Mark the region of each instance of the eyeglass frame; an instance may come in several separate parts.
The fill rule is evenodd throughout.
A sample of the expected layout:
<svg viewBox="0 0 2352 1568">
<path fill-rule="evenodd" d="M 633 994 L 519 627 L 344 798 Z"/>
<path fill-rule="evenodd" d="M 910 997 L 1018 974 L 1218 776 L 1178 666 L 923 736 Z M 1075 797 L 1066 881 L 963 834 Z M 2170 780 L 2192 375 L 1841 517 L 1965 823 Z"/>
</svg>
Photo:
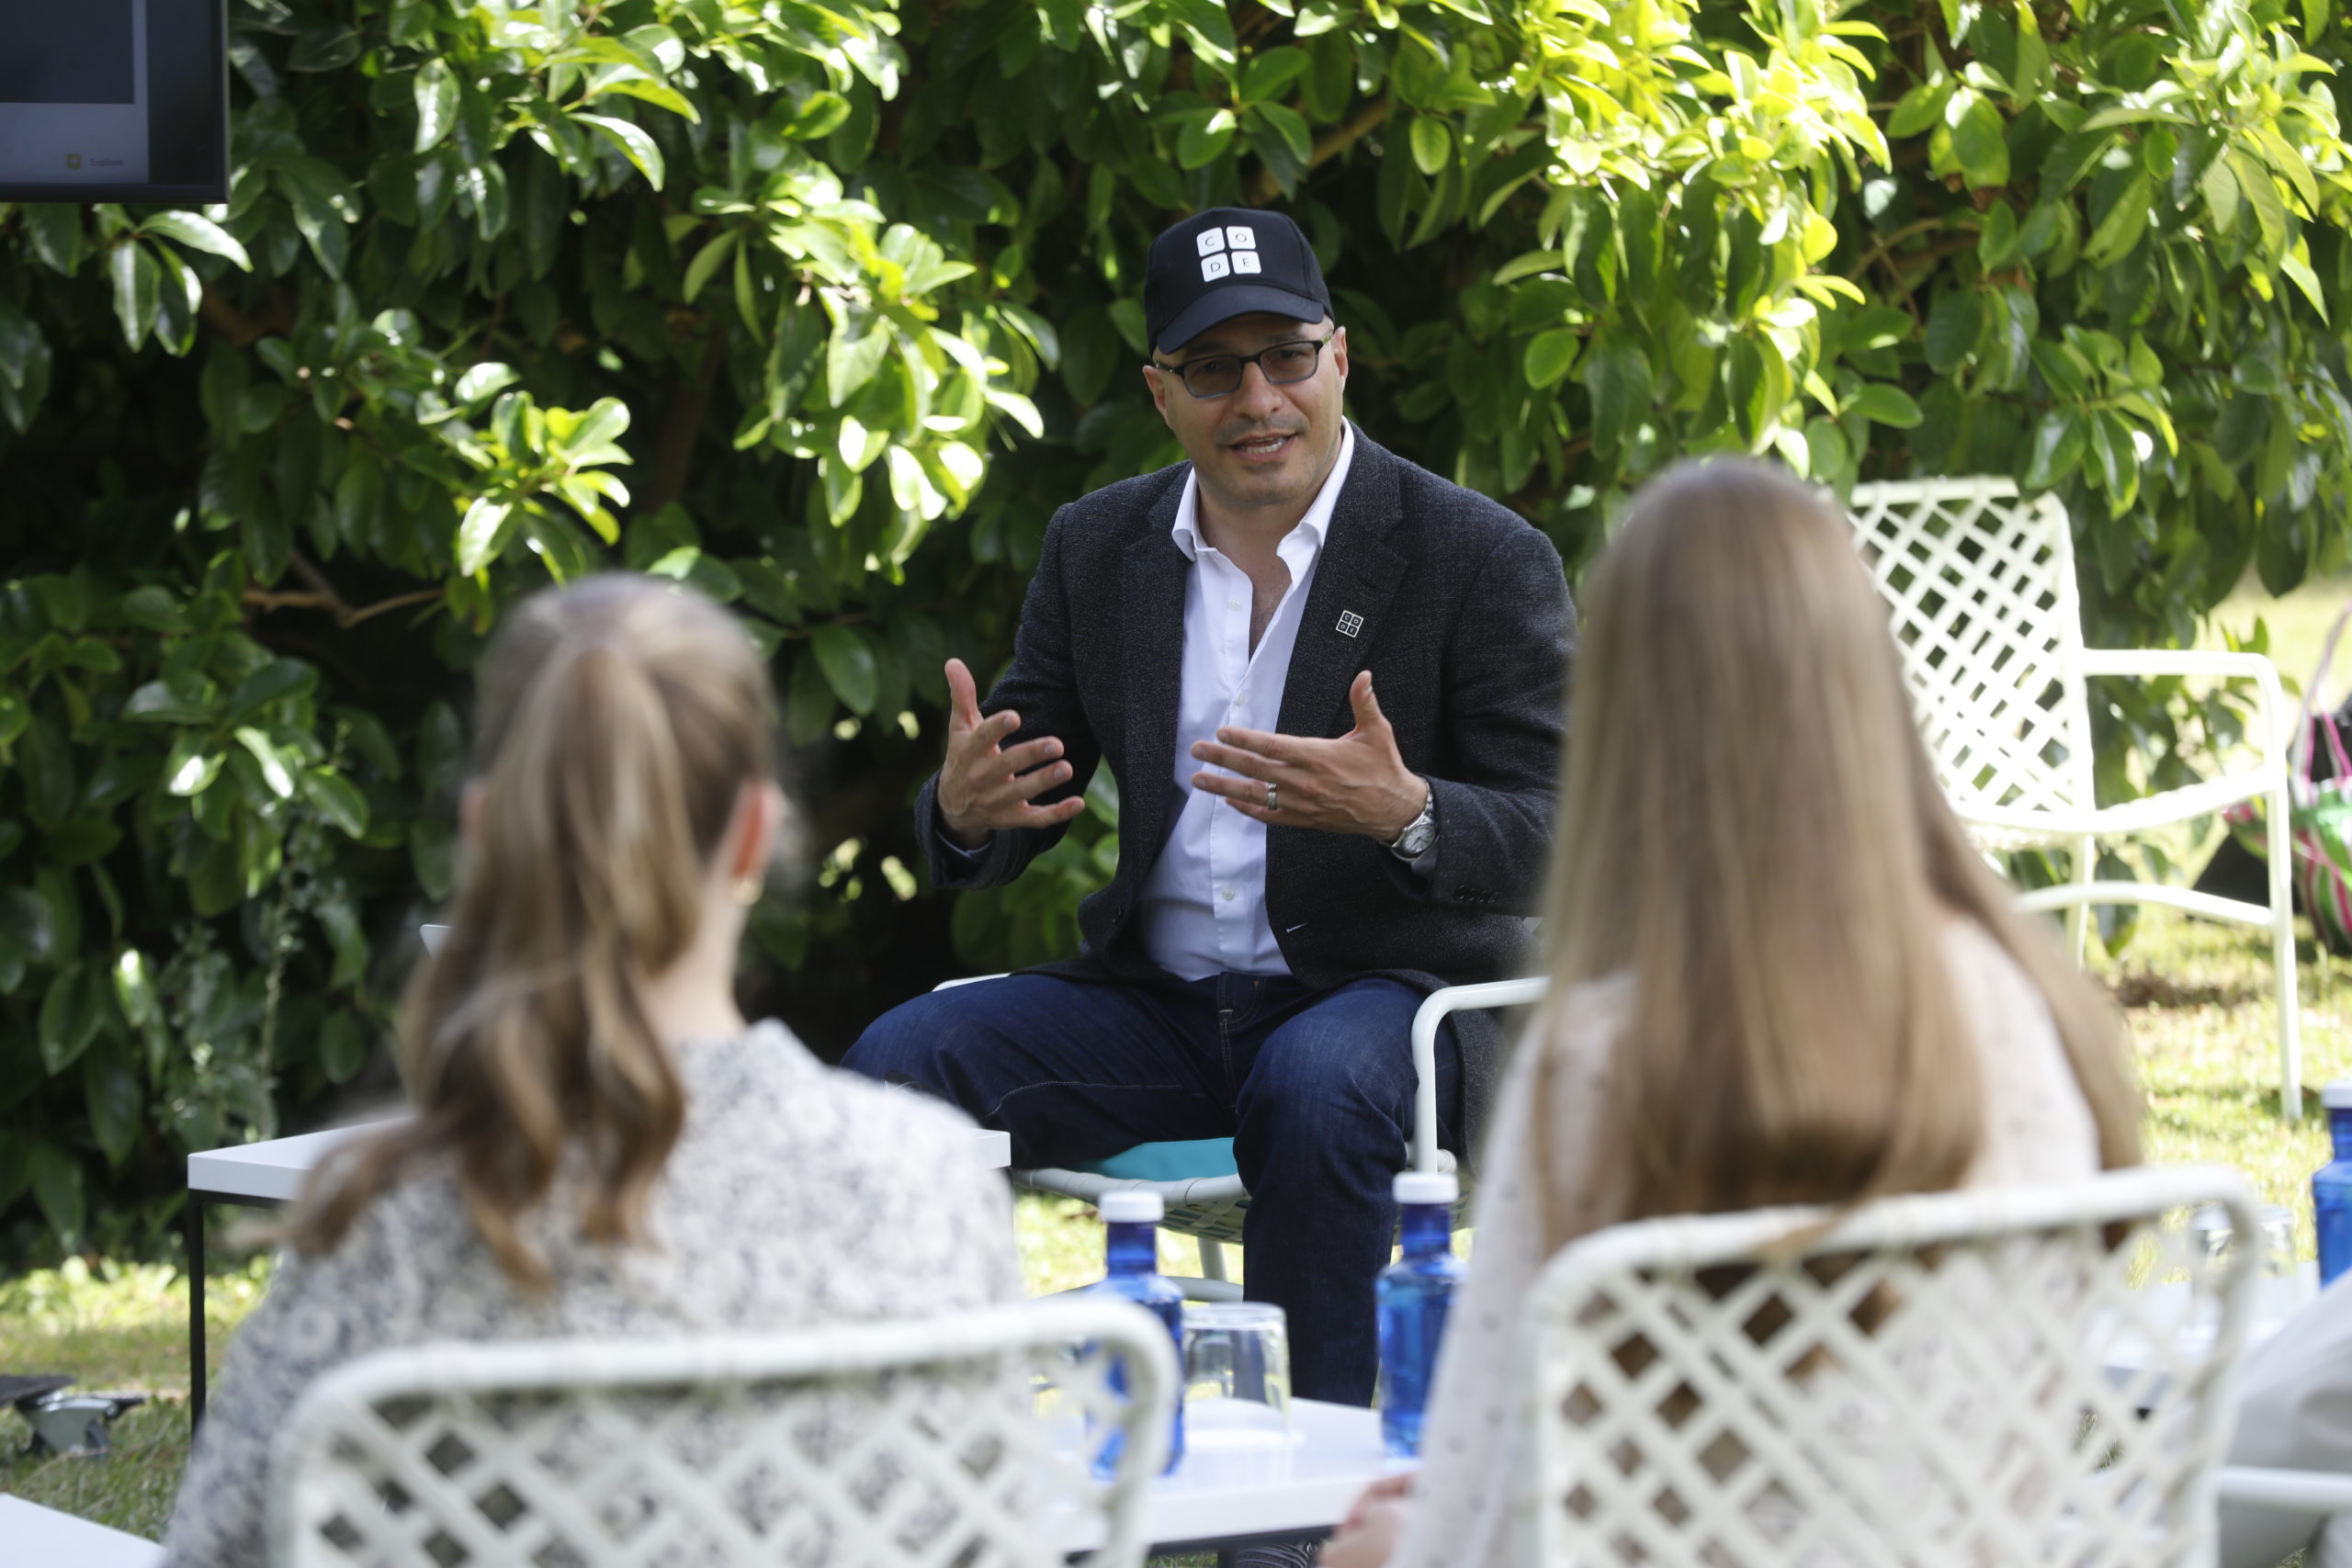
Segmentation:
<svg viewBox="0 0 2352 1568">
<path fill-rule="evenodd" d="M 1313 378 L 1320 367 L 1320 350 L 1337 337 L 1341 329 L 1337 326 L 1319 339 L 1304 337 L 1282 340 L 1250 355 L 1208 354 L 1173 365 L 1162 365 L 1147 360 L 1147 368 L 1175 376 L 1187 393 L 1201 401 L 1229 396 L 1239 390 L 1250 367 L 1257 366 L 1270 386 L 1293 386 Z M 1220 358 L 1232 358 L 1239 362 L 1234 386 L 1219 392 L 1204 393 L 1194 390 L 1185 372 L 1188 367 Z M 1306 374 L 1288 380 L 1275 381 L 1261 363 L 1266 354 L 1306 344 L 1316 350 L 1314 361 Z"/>
</svg>

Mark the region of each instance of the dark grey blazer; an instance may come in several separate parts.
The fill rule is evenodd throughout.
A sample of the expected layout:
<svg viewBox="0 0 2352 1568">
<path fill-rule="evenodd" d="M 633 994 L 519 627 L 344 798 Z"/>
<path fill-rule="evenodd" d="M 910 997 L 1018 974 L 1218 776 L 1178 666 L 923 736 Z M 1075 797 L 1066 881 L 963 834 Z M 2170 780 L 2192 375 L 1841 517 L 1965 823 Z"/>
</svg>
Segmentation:
<svg viewBox="0 0 2352 1568">
<path fill-rule="evenodd" d="M 1431 871 L 1416 872 L 1371 838 L 1278 826 L 1269 829 L 1266 897 L 1271 925 L 1295 976 L 1318 989 L 1370 974 L 1389 974 L 1424 988 L 1524 975 L 1533 960 L 1524 916 L 1535 913 L 1551 842 L 1565 716 L 1565 688 L 1577 633 L 1559 558 L 1548 538 L 1511 511 L 1395 457 L 1360 432 L 1317 567 L 1285 682 L 1280 731 L 1336 739 L 1354 727 L 1347 690 L 1366 668 L 1407 765 L 1432 783 L 1440 833 Z M 1136 919 L 1140 891 L 1182 807 L 1174 770 L 1188 561 L 1170 537 L 1188 463 L 1101 489 L 1058 510 L 1049 525 L 1018 627 L 1013 664 L 981 705 L 1021 713 L 1016 740 L 1059 737 L 1073 777 L 1045 802 L 1081 791 L 1101 761 L 1121 783 L 1118 873 L 1079 909 L 1085 957 L 1046 967 L 1081 979 L 1152 976 Z M 1012 882 L 1063 829 L 999 832 L 975 858 L 950 853 L 937 813 L 935 775 L 918 797 L 918 825 L 936 886 L 971 889 Z M 1464 1059 L 1464 1127 L 1482 1109 L 1501 1032 L 1489 1013 L 1454 1015 Z"/>
</svg>

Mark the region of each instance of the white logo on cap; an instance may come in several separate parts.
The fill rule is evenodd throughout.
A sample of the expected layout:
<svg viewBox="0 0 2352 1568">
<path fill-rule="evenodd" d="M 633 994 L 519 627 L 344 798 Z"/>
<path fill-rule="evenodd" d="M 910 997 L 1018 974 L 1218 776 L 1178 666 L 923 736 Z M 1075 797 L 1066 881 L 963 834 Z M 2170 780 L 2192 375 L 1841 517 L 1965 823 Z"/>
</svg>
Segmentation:
<svg viewBox="0 0 2352 1568">
<path fill-rule="evenodd" d="M 1203 281 L 1213 281 L 1226 277 L 1232 269 L 1228 257 L 1224 254 L 1213 254 L 1206 257 L 1202 264 Z M 1246 259 L 1255 260 L 1254 255 Z"/>
<path fill-rule="evenodd" d="M 1260 257 L 1254 251 L 1236 251 L 1231 254 L 1230 258 L 1235 273 L 1257 274 L 1261 271 Z"/>
<path fill-rule="evenodd" d="M 1196 235 L 1196 247 L 1199 255 L 1205 257 L 1217 254 L 1226 248 L 1226 235 L 1216 229 L 1208 229 Z"/>
<path fill-rule="evenodd" d="M 1235 226 L 1225 229 L 1226 243 L 1234 250 L 1252 250 L 1256 248 L 1254 231 L 1251 228 L 1240 226 Z"/>
</svg>

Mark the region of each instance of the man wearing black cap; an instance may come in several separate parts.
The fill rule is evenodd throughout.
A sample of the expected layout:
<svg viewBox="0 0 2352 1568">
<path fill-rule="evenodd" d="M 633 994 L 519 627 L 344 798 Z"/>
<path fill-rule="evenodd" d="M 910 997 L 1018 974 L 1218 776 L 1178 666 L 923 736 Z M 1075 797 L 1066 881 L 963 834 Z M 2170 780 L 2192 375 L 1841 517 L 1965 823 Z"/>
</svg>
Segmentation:
<svg viewBox="0 0 2352 1568">
<path fill-rule="evenodd" d="M 1574 622 L 1556 551 L 1517 514 L 1383 451 L 1343 418 L 1349 348 L 1306 238 L 1282 214 L 1228 208 L 1190 217 L 1158 236 L 1147 265 L 1148 386 L 1190 461 L 1089 494 L 1059 510 L 1047 530 L 1007 672 L 983 702 L 960 660 L 947 664 L 953 707 L 945 763 L 916 805 L 935 884 L 958 889 L 1005 884 L 1060 837 L 1098 763 L 1109 763 L 1122 789 L 1118 874 L 1080 907 L 1083 957 L 917 998 L 869 1027 L 845 1065 L 943 1095 L 1012 1137 L 1016 1168 L 1098 1162 L 1140 1143 L 1227 1138 L 1252 1199 L 1246 1224 L 1248 1294 L 1286 1308 L 1298 1395 L 1363 1404 L 1372 1398 L 1376 1363 L 1372 1287 L 1394 1233 L 1391 1177 L 1405 1162 L 1416 1085 L 1408 1023 L 1428 989 L 1527 972 L 1527 931 L 1549 847 Z M 1461 1013 L 1440 1042 L 1437 1090 L 1447 1147 L 1468 1149 L 1498 1037 L 1489 1015 Z"/>
</svg>

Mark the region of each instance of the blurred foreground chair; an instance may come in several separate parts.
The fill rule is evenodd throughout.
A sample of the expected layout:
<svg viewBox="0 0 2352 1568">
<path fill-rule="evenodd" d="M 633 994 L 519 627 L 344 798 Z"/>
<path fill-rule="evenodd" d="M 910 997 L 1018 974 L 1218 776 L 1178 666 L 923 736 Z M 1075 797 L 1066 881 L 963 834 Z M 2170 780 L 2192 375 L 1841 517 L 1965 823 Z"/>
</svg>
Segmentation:
<svg viewBox="0 0 2352 1568">
<path fill-rule="evenodd" d="M 1166 1208 L 1161 1228 L 1196 1238 L 1203 1275 L 1176 1278 L 1191 1300 L 1239 1300 L 1241 1288 L 1227 1278 L 1222 1246 L 1240 1243 L 1250 1196 L 1236 1168 L 1230 1138 L 1142 1144 L 1105 1159 L 1068 1168 L 1015 1168 L 1013 1179 L 1033 1190 L 1095 1203 L 1109 1190 L 1145 1190 L 1159 1192 Z M 1539 977 L 1440 988 L 1425 998 L 1411 1025 L 1411 1046 L 1418 1080 L 1412 1140 L 1408 1151 L 1411 1169 L 1429 1171 L 1454 1170 L 1453 1155 L 1440 1147 L 1434 1066 L 1436 1035 L 1445 1018 L 1456 1010 L 1522 1006 L 1541 998 L 1546 983 Z M 1468 1212 L 1470 1184 L 1465 1179 L 1456 1213 L 1457 1226 Z M 1001 976 L 989 976 L 953 979 L 934 988 L 944 989 Z"/>
<path fill-rule="evenodd" d="M 1144 1489 L 1161 1468 L 1178 1374 L 1166 1327 L 1133 1303 L 1072 1299 L 1000 1308 L 939 1320 L 818 1329 L 786 1336 L 431 1345 L 379 1351 L 339 1368 L 307 1392 L 274 1445 L 267 1487 L 271 1568 L 345 1568 L 465 1563 L 469 1568 L 748 1568 L 806 1562 L 850 1568 L 1060 1568 L 1073 1548 L 1096 1540 L 1095 1568 L 1136 1568 L 1145 1559 Z M 1116 1479 L 1092 1480 L 1089 1454 L 1122 1438 Z M 1039 1384 L 1057 1389 L 1058 1420 L 1039 1413 Z"/>
<path fill-rule="evenodd" d="M 2237 1371 L 2258 1285 L 2255 1248 L 2211 1259 L 2185 1221 L 2199 1204 L 2222 1202 L 2244 1236 L 2256 1213 L 2245 1179 L 2229 1170 L 2140 1168 L 2078 1184 L 1890 1198 L 1847 1213 L 1796 1208 L 1630 1223 L 1570 1244 L 1545 1268 L 1530 1297 L 1521 1346 L 1530 1447 L 1522 1519 L 1544 1568 L 1596 1568 L 1633 1562 L 1789 1568 L 2210 1568 L 2214 1546 L 2215 1478 L 2230 1436 Z M 2133 1280 L 2178 1275 L 2187 1289 L 2138 1291 Z"/>
<path fill-rule="evenodd" d="M 2260 654 L 2203 651 L 2089 649 L 2083 641 L 2071 530 L 2064 506 L 2051 494 L 2025 502 L 2008 478 L 1974 477 L 1858 485 L 1849 504 L 1858 542 L 1888 606 L 1919 723 L 1945 794 L 1980 847 L 1994 851 L 2058 845 L 2071 853 L 2073 880 L 2026 893 L 2019 902 L 2031 910 L 2066 909 L 2078 959 L 2092 904 L 2148 904 L 2270 929 L 2274 949 L 2282 1114 L 2301 1116 L 2301 1065 L 2290 869 L 2287 715 L 2275 666 Z M 2103 807 L 2097 804 L 2086 677 L 2251 679 L 2257 689 L 2256 765 Z M 2196 818 L 2255 797 L 2266 800 L 2269 901 L 2258 905 L 2161 884 L 2096 880 L 2098 842 Z"/>
</svg>

